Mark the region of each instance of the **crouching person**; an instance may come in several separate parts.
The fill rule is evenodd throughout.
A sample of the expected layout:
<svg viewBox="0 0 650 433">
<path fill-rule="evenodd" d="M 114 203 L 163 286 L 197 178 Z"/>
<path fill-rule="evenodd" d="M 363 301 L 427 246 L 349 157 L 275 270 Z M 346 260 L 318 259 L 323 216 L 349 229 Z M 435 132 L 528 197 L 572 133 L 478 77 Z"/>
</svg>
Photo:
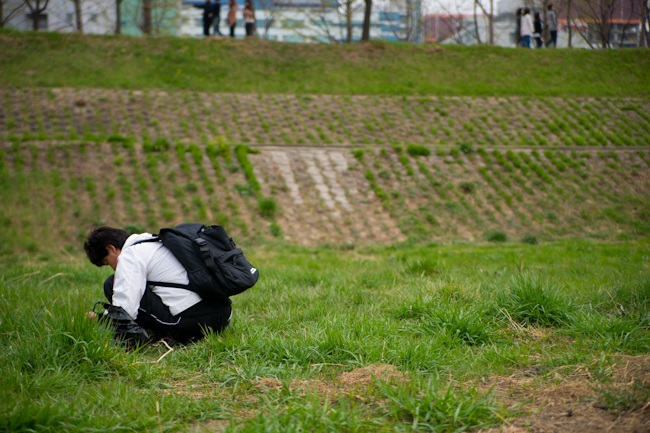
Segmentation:
<svg viewBox="0 0 650 433">
<path fill-rule="evenodd" d="M 187 272 L 167 247 L 160 242 L 146 242 L 155 236 L 148 233 L 129 235 L 125 230 L 109 227 L 99 227 L 90 232 L 84 246 L 87 256 L 92 263 L 99 267 L 109 265 L 115 272 L 104 282 L 104 292 L 109 304 L 103 318 L 110 317 L 117 339 L 123 341 L 130 346 L 148 341 L 152 337 L 170 339 L 175 342 L 184 343 L 201 339 L 207 330 L 217 333 L 228 327 L 232 313 L 230 300 L 226 297 L 221 301 L 205 301 L 198 294 L 183 287 L 189 284 Z M 164 282 L 165 286 L 159 286 L 149 282 Z M 151 331 L 154 335 L 150 336 L 147 331 Z"/>
</svg>

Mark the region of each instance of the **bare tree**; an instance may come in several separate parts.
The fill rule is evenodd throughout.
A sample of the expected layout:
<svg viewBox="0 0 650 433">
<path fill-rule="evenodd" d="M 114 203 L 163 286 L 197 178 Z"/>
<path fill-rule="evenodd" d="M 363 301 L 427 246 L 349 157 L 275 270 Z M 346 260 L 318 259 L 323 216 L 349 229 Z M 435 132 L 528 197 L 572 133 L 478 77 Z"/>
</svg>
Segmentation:
<svg viewBox="0 0 650 433">
<path fill-rule="evenodd" d="M 434 11 L 435 22 L 433 23 L 435 34 L 434 36 L 436 41 L 441 41 L 441 37 L 445 39 L 446 36 L 457 44 L 462 45 L 466 43 L 464 35 L 470 34 L 473 39 L 477 40 L 477 24 L 474 19 L 475 14 L 467 15 L 464 13 L 468 6 L 466 0 L 455 0 L 453 6 L 449 1 L 437 0 L 434 4 L 435 13 Z M 472 7 L 475 7 L 475 0 L 472 0 Z M 472 17 L 471 23 L 467 18 Z"/>
<path fill-rule="evenodd" d="M 420 14 L 416 12 L 416 8 L 420 3 L 416 0 L 389 0 L 389 2 L 385 3 L 383 9 L 386 13 L 386 18 L 391 24 L 392 32 L 396 39 L 408 42 L 417 42 L 419 38 L 419 30 L 422 26 Z M 395 15 L 394 12 L 400 12 Z"/>
<path fill-rule="evenodd" d="M 285 10 L 285 4 L 277 1 L 271 0 L 261 0 L 260 3 L 261 9 L 266 11 L 266 19 L 264 22 L 264 36 L 268 35 L 270 28 L 279 20 L 280 20 Z"/>
<path fill-rule="evenodd" d="M 339 12 L 329 0 L 321 0 L 320 6 L 316 8 L 311 8 L 306 12 L 307 18 L 316 28 L 318 35 L 330 43 L 338 43 L 342 38 L 341 27 L 336 24 L 338 23 L 332 23 L 329 17 L 334 16 L 340 18 Z"/>
<path fill-rule="evenodd" d="M 24 1 L 18 1 L 0 0 L 0 27 L 2 27 L 9 21 L 18 13 L 20 12 L 24 5 Z"/>
<path fill-rule="evenodd" d="M 158 34 L 162 33 L 165 27 L 173 27 L 176 25 L 172 21 L 173 15 L 177 7 L 177 2 L 174 0 L 138 0 L 140 1 L 131 5 L 135 8 L 129 12 L 135 16 L 136 25 L 141 32 L 146 35 Z"/>
<path fill-rule="evenodd" d="M 481 42 L 480 37 L 480 31 L 478 23 L 477 7 L 481 12 L 487 18 L 488 22 L 488 29 L 487 36 L 489 46 L 494 44 L 494 0 L 489 0 L 487 8 L 484 4 L 483 0 L 474 0 L 474 22 L 477 41 L 480 45 Z"/>
<path fill-rule="evenodd" d="M 612 20 L 618 1 L 616 0 L 580 0 L 576 3 L 578 14 L 582 20 L 586 20 L 589 24 L 589 31 L 597 33 L 601 48 L 607 48 L 611 47 L 612 29 Z M 593 42 L 585 35 L 586 42 L 593 47 Z"/>
<path fill-rule="evenodd" d="M 40 19 L 43 14 L 47 8 L 48 4 L 49 4 L 49 0 L 24 0 L 25 4 L 29 9 L 31 13 L 31 17 L 33 21 L 33 30 L 38 31 L 39 29 Z"/>
<path fill-rule="evenodd" d="M 344 0 L 340 3 L 339 12 L 344 18 L 346 33 L 345 39 L 346 43 L 351 43 L 353 39 L 353 18 L 355 14 L 360 10 L 361 4 L 358 0 Z"/>
</svg>

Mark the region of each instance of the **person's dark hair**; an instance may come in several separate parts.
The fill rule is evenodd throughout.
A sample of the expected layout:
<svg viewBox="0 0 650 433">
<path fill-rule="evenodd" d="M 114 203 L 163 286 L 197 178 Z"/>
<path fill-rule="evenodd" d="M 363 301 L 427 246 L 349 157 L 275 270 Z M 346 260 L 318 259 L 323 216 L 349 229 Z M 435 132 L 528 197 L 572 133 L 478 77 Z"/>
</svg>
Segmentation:
<svg viewBox="0 0 650 433">
<path fill-rule="evenodd" d="M 84 246 L 85 252 L 91 263 L 99 267 L 103 265 L 102 260 L 108 255 L 107 246 L 112 245 L 118 249 L 121 249 L 129 236 L 125 230 L 105 226 L 96 228 L 90 232 Z"/>
<path fill-rule="evenodd" d="M 524 15 L 529 14 L 530 14 L 530 8 L 526 7 L 524 10 Z"/>
<path fill-rule="evenodd" d="M 552 2 L 551 4 L 550 2 L 547 6 L 547 10 L 552 10 L 553 6 Z"/>
</svg>

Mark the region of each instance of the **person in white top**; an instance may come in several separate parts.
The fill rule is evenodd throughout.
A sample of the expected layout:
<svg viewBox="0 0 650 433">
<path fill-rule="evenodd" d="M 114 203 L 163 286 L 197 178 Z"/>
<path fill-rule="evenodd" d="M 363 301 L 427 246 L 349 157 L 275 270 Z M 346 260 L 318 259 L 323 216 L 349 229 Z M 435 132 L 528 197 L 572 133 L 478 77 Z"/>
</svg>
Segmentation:
<svg viewBox="0 0 650 433">
<path fill-rule="evenodd" d="M 206 302 L 195 292 L 181 288 L 149 285 L 147 281 L 155 281 L 185 285 L 189 282 L 187 273 L 181 264 L 161 242 L 141 242 L 154 236 L 148 233 L 129 235 L 125 230 L 109 227 L 99 227 L 90 232 L 84 246 L 87 255 L 90 261 L 97 266 L 109 266 L 116 272 L 104 282 L 104 293 L 110 304 L 115 307 L 120 308 L 138 325 L 153 332 L 158 338 L 166 338 L 183 343 L 203 338 L 206 328 L 218 333 L 228 326 L 232 312 L 230 299 L 225 299 L 221 302 Z"/>
<path fill-rule="evenodd" d="M 530 8 L 525 8 L 523 16 L 521 18 L 521 28 L 520 30 L 522 39 L 521 44 L 522 47 L 531 48 L 531 42 L 532 36 L 534 32 L 534 28 L 532 19 L 530 15 Z"/>
</svg>

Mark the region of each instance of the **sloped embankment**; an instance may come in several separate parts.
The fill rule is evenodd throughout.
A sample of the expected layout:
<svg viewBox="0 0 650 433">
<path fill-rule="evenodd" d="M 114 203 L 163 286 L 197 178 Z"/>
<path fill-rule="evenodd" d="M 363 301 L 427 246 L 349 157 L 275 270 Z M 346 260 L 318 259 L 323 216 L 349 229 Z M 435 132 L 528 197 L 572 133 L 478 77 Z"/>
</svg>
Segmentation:
<svg viewBox="0 0 650 433">
<path fill-rule="evenodd" d="M 592 236 L 609 239 L 649 235 L 650 103 L 645 100 L 625 98 L 544 99 L 528 98 L 344 97 L 335 96 L 245 95 L 61 89 L 0 90 L 0 136 L 2 152 L 2 217 L 7 243 L 5 250 L 40 250 L 46 242 L 77 246 L 90 226 L 105 223 L 151 230 L 188 219 L 224 223 L 240 238 L 280 237 L 298 244 L 390 243 L 413 239 L 430 241 L 504 239 L 540 240 L 571 236 Z"/>
</svg>

